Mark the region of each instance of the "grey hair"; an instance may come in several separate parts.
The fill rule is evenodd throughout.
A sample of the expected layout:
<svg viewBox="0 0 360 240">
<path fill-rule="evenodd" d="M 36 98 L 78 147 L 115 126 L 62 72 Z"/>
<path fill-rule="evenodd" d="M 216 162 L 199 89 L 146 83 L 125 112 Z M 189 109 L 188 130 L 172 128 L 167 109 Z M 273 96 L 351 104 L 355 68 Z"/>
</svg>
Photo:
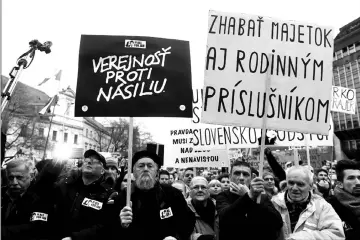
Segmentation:
<svg viewBox="0 0 360 240">
<path fill-rule="evenodd" d="M 204 180 L 206 183 L 207 188 L 209 184 L 205 177 L 201 176 L 196 176 L 193 178 L 192 179 L 190 183 L 190 187 L 192 185 L 195 180 Z"/>
<path fill-rule="evenodd" d="M 24 157 L 16 157 L 16 158 L 7 163 L 6 168 L 6 174 L 8 173 L 9 169 L 15 168 L 20 166 L 23 165 L 25 166 L 25 169 L 30 175 L 34 173 L 34 167 L 35 169 L 34 162 L 28 158 Z"/>
<path fill-rule="evenodd" d="M 286 176 L 286 180 L 288 180 L 288 176 L 290 173 L 291 172 L 295 170 L 301 170 L 307 177 L 309 181 L 310 186 L 314 185 L 313 184 L 313 181 L 314 173 L 312 173 L 310 169 L 306 166 L 293 166 L 289 168 Z"/>
</svg>

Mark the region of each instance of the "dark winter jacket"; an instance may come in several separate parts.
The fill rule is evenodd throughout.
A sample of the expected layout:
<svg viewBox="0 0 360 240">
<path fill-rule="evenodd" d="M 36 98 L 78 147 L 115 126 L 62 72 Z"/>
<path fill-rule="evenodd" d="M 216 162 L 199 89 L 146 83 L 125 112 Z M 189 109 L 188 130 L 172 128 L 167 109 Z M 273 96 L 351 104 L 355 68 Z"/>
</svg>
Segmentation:
<svg viewBox="0 0 360 240">
<path fill-rule="evenodd" d="M 181 192 L 173 187 L 156 183 L 155 187 L 148 191 L 143 191 L 132 185 L 132 192 L 131 196 L 133 219 L 132 223 L 126 228 L 122 228 L 119 220 L 118 226 L 121 230 L 117 232 L 119 237 L 116 239 L 135 240 L 162 240 L 166 237 L 171 236 L 179 240 L 188 240 L 195 226 L 195 215 L 188 207 L 186 202 Z M 119 217 L 121 209 L 126 205 L 126 188 L 119 195 L 115 202 L 117 209 L 117 214 Z"/>
<path fill-rule="evenodd" d="M 56 190 L 56 217 L 58 230 L 56 234 L 55 238 L 61 239 L 65 237 L 70 237 L 74 240 L 83 240 L 108 239 L 108 236 L 111 223 L 115 222 L 117 218 L 113 208 L 114 204 L 109 202 L 109 197 L 115 192 L 104 183 L 103 177 L 89 185 L 84 185 L 81 175 L 77 179 L 67 180 L 61 184 L 60 184 Z"/>
<path fill-rule="evenodd" d="M 1 239 L 4 240 L 9 239 L 13 240 L 22 239 L 46 239 L 51 234 L 50 222 L 54 220 L 53 209 L 53 205 L 49 202 L 40 199 L 38 195 L 28 190 L 18 199 L 13 202 L 7 193 L 7 189 L 2 187 L 1 210 Z"/>
<path fill-rule="evenodd" d="M 281 216 L 276 209 L 275 209 L 267 195 L 262 195 L 260 204 L 258 204 L 254 201 L 246 194 L 241 197 L 238 195 L 229 191 L 224 191 L 218 195 L 216 203 L 219 216 L 219 240 L 240 239 L 245 239 L 260 240 L 265 239 L 269 240 L 277 238 L 281 232 L 282 226 L 282 220 Z"/>
<path fill-rule="evenodd" d="M 346 240 L 358 240 L 360 237 L 360 223 L 355 214 L 343 205 L 340 202 L 335 196 L 331 196 L 326 199 L 332 206 L 336 212 L 339 216 L 342 222 L 346 238 Z"/>
</svg>

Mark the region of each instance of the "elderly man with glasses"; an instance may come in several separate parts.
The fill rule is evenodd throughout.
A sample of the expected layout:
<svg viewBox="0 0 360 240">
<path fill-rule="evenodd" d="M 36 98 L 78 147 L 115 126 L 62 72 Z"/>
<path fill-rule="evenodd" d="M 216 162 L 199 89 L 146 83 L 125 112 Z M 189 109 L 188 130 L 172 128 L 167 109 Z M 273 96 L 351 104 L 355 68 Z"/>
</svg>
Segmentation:
<svg viewBox="0 0 360 240">
<path fill-rule="evenodd" d="M 104 176 L 106 164 L 105 158 L 100 154 L 94 150 L 90 149 L 84 153 L 84 160 L 81 169 L 81 173 L 77 178 L 67 179 L 64 183 L 60 184 L 57 190 L 56 214 L 57 226 L 58 231 L 55 233 L 57 238 L 62 240 L 81 239 L 108 239 L 110 224 L 116 220 L 118 216 L 112 208 L 114 206 L 110 200 L 115 193 L 104 181 Z"/>
<path fill-rule="evenodd" d="M 195 215 L 196 219 L 195 227 L 190 239 L 193 240 L 214 240 L 218 234 L 218 222 L 216 210 L 215 200 L 210 198 L 209 185 L 208 181 L 204 177 L 200 176 L 196 176 L 191 180 L 190 187 L 190 198 L 187 199 L 188 206 L 192 211 Z"/>
</svg>

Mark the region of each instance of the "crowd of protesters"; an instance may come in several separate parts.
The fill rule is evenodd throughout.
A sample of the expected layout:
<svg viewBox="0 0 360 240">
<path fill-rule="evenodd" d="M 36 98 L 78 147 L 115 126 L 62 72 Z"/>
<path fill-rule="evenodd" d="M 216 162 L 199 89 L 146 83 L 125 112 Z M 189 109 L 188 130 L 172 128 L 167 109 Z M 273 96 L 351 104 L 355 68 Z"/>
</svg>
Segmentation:
<svg viewBox="0 0 360 240">
<path fill-rule="evenodd" d="M 278 240 L 321 240 L 325 239 L 340 240 L 360 240 L 360 163 L 353 160 L 341 160 L 333 164 L 328 162 L 320 169 L 314 169 L 301 163 L 295 166 L 290 162 L 283 169 L 270 150 L 265 149 L 266 160 L 262 177 L 247 161 L 239 160 L 232 163 L 229 171 L 211 171 L 205 170 L 199 173 L 192 168 L 167 170 L 162 168 L 159 156 L 149 151 L 141 151 L 134 154 L 131 166 L 127 166 L 126 159 L 106 158 L 94 150 L 89 150 L 84 153 L 84 159 L 76 165 L 69 165 L 52 160 L 43 160 L 36 164 L 25 157 L 17 157 L 8 162 L 2 171 L 1 218 L 1 239 L 83 240 L 81 239 L 190 240 L 271 239 Z M 131 197 L 130 206 L 126 205 L 127 181 L 131 181 Z M 131 168 L 131 177 L 127 176 L 127 168 Z"/>
</svg>

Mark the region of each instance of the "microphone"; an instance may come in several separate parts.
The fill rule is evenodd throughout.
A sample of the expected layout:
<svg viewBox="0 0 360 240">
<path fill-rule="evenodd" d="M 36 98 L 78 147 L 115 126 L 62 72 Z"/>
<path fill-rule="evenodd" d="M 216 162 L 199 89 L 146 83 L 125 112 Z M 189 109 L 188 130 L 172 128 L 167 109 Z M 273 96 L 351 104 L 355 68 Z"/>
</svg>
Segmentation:
<svg viewBox="0 0 360 240">
<path fill-rule="evenodd" d="M 53 45 L 51 41 L 47 41 L 43 43 L 41 47 L 39 47 L 40 52 L 41 51 L 45 51 L 46 55 L 47 54 L 51 52 L 51 49 L 50 49 L 52 46 Z"/>
<path fill-rule="evenodd" d="M 47 41 L 42 44 L 37 40 L 35 40 L 37 39 L 33 40 L 29 43 L 32 48 L 37 49 L 41 51 L 45 51 L 46 54 L 50 53 L 51 51 L 52 42 L 51 41 Z"/>
</svg>

